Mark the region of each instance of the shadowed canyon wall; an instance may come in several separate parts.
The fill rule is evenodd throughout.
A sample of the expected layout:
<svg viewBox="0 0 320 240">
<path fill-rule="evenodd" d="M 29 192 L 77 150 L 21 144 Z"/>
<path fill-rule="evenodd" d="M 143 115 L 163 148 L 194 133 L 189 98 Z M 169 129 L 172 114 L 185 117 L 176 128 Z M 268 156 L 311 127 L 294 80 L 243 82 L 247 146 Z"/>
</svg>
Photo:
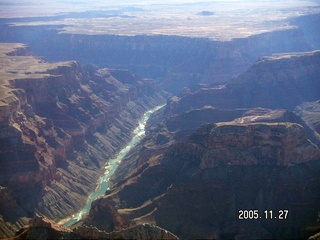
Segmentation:
<svg viewBox="0 0 320 240">
<path fill-rule="evenodd" d="M 307 24 L 317 22 L 318 15 L 297 18 L 294 22 L 298 27 L 290 30 L 271 32 L 225 42 L 196 38 L 160 36 L 94 36 L 59 33 L 59 26 L 16 27 L 2 24 L 0 30 L 0 42 L 25 42 L 35 54 L 43 57 L 33 57 L 27 48 L 21 45 L 5 46 L 0 60 L 8 60 L 1 74 L 0 125 L 0 212 L 1 236 L 13 236 L 14 232 L 36 214 L 57 220 L 73 213 L 85 203 L 87 195 L 93 190 L 106 162 L 131 138 L 131 132 L 144 111 L 164 102 L 168 96 L 162 88 L 179 95 L 167 100 L 167 106 L 152 116 L 148 124 L 146 137 L 123 161 L 112 179 L 112 189 L 94 203 L 89 215 L 84 222 L 106 231 L 118 230 L 129 227 L 138 227 L 142 231 L 169 235 L 155 227 L 139 227 L 142 223 L 152 223 L 166 229 L 183 238 L 270 238 L 274 236 L 281 238 L 307 237 L 319 229 L 316 221 L 319 208 L 319 92 L 320 58 L 319 51 L 310 52 L 318 47 L 319 28 Z M 238 209 L 280 210 L 289 207 L 291 218 L 281 223 L 277 221 L 242 222 L 237 219 Z M 81 227 L 71 237 L 111 236 L 96 229 Z M 261 58 L 274 53 L 311 51 L 303 54 L 284 54 Z M 155 77 L 156 81 L 132 75 L 130 71 L 144 77 Z M 25 227 L 20 238 L 31 236 Z M 49 224 L 35 219 L 47 231 Z M 92 235 L 85 235 L 85 231 L 91 231 Z"/>
<path fill-rule="evenodd" d="M 33 217 L 35 212 L 56 220 L 60 219 L 72 214 L 84 204 L 89 193 L 95 189 L 97 181 L 108 160 L 131 139 L 131 132 L 136 126 L 140 118 L 145 111 L 164 102 L 166 95 L 152 79 L 138 79 L 125 70 L 119 70 L 99 69 L 93 66 L 81 67 L 77 62 L 49 63 L 31 56 L 21 56 L 21 53 L 28 52 L 21 44 L 7 44 L 6 48 L 2 49 L 2 60 L 7 66 L 6 70 L 7 75 L 2 75 L 1 95 L 1 108 L 0 169 L 1 201 L 0 213 L 5 221 L 12 223 L 12 228 L 24 217 Z M 22 70 L 20 63 L 24 66 Z"/>
<path fill-rule="evenodd" d="M 224 82 L 238 75 L 249 68 L 259 57 L 275 53 L 307 51 L 317 49 L 316 39 L 319 38 L 320 32 L 318 28 L 310 26 L 309 22 L 316 22 L 319 18 L 318 14 L 295 19 L 292 24 L 299 26 L 292 29 L 261 34 L 225 42 L 193 37 L 163 36 L 147 36 L 143 35 L 137 36 L 93 35 L 58 33 L 63 26 L 42 26 L 16 27 L 4 24 L 1 27 L 0 42 L 21 42 L 26 43 L 36 55 L 42 56 L 51 61 L 76 60 L 83 64 L 93 63 L 101 67 L 123 68 L 143 77 L 152 77 L 163 83 L 167 90 L 177 94 L 184 87 L 199 83 L 205 83 Z"/>
<path fill-rule="evenodd" d="M 116 171 L 112 179 L 113 188 L 106 192 L 105 196 L 95 201 L 84 223 L 109 231 L 148 222 L 169 230 L 180 238 L 241 239 L 305 239 L 319 231 L 318 214 L 319 210 L 320 136 L 313 124 L 320 114 L 316 107 L 320 94 L 319 82 L 320 58 L 319 51 L 302 53 L 275 55 L 261 59 L 247 71 L 226 85 L 214 88 L 205 87 L 194 92 L 190 90 L 178 97 L 173 97 L 168 101 L 167 106 L 152 116 L 147 127 L 147 134 L 144 140 L 128 154 Z M 255 210 L 259 212 L 257 219 L 239 219 L 239 210 Z M 279 213 L 285 208 L 289 212 L 288 219 L 279 219 Z M 276 214 L 272 220 L 265 217 L 266 210 Z M 313 110 L 314 116 L 310 116 L 305 110 Z M 268 90 L 266 95 L 260 93 L 261 89 Z M 298 104 L 309 102 L 306 107 Z M 246 100 L 254 97 L 254 101 Z M 273 99 L 278 99 L 277 105 Z"/>
</svg>

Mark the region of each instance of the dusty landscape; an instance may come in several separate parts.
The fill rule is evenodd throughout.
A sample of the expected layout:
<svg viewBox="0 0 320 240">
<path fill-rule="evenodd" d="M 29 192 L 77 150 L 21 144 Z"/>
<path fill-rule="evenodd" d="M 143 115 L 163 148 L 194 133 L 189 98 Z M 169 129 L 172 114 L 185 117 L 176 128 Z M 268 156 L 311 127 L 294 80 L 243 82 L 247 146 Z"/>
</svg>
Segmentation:
<svg viewBox="0 0 320 240">
<path fill-rule="evenodd" d="M 158 2 L 154 1 L 123 1 L 117 4 L 106 1 L 46 1 L 41 6 L 35 1 L 1 0 L 0 6 L 0 239 L 101 239 L 105 238 L 148 239 L 317 239 L 320 231 L 320 30 L 320 1 L 271 1 L 257 0 L 204 1 L 183 0 Z"/>
<path fill-rule="evenodd" d="M 76 4 L 61 1 L 55 2 L 46 2 L 41 10 L 32 1 L 25 5 L 19 6 L 21 3 L 13 4 L 9 4 L 2 9 L 3 13 L 2 18 L 25 18 L 33 17 L 36 21 L 25 19 L 24 23 L 14 21 L 11 23 L 18 26 L 57 25 L 64 25 L 60 32 L 76 34 L 104 34 L 129 36 L 140 35 L 165 35 L 182 36 L 202 38 L 208 38 L 214 40 L 230 40 L 236 38 L 241 38 L 256 34 L 291 28 L 296 27 L 289 22 L 292 18 L 310 14 L 315 14 L 320 12 L 319 6 L 316 1 L 299 1 L 295 0 L 285 1 L 268 1 L 260 0 L 258 1 L 203 1 L 199 2 L 193 1 L 167 1 L 159 3 L 150 1 L 140 2 L 141 1 L 125 2 L 118 4 L 113 4 L 106 2 L 98 2 L 93 5 L 81 1 Z M 209 11 L 210 14 L 201 14 Z"/>
</svg>

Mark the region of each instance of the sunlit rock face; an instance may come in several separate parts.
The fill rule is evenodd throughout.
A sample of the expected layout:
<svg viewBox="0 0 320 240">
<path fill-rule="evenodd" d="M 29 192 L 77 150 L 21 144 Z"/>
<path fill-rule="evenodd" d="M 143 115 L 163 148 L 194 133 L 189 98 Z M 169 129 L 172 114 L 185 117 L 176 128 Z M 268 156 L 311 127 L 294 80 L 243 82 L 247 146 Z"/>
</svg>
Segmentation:
<svg viewBox="0 0 320 240">
<path fill-rule="evenodd" d="M 111 180 L 113 188 L 102 198 L 94 202 L 91 211 L 83 223 L 95 225 L 102 229 L 110 230 L 143 223 L 153 223 L 172 232 L 182 238 L 224 238 L 236 239 L 246 237 L 257 239 L 262 238 L 306 238 L 316 231 L 318 207 L 320 200 L 319 178 L 320 166 L 319 134 L 316 129 L 317 123 L 312 114 L 317 114 L 317 101 L 312 100 L 319 98 L 319 91 L 312 91 L 319 85 L 319 51 L 303 53 L 276 55 L 259 60 L 254 66 L 227 85 L 211 88 L 203 86 L 196 90 L 188 89 L 178 97 L 174 97 L 167 101 L 167 106 L 150 118 L 145 139 L 124 159 Z M 265 211 L 267 210 L 277 214 L 284 209 L 288 210 L 291 217 L 285 220 L 265 219 Z M 239 210 L 259 210 L 258 220 L 239 220 Z M 288 85 L 288 89 L 295 88 L 295 92 L 285 91 L 284 82 Z M 266 87 L 268 96 L 260 94 Z M 309 85 L 312 94 L 307 94 Z M 246 93 L 241 95 L 240 88 Z M 303 104 L 305 100 L 313 101 Z M 276 96 L 280 100 L 275 103 Z"/>
<path fill-rule="evenodd" d="M 85 203 L 88 194 L 95 189 L 97 180 L 102 172 L 105 164 L 131 137 L 131 132 L 135 127 L 143 112 L 164 102 L 165 95 L 153 80 L 136 78 L 127 71 L 119 70 L 99 69 L 93 66 L 87 66 L 83 68 L 76 62 L 47 63 L 41 59 L 31 56 L 22 44 L 1 45 L 1 61 L 3 66 L 1 78 L 1 84 L 0 125 L 1 129 L 0 154 L 0 178 L 1 192 L 0 201 L 4 203 L 0 213 L 5 221 L 9 221 L 13 230 L 23 222 L 24 217 L 32 217 L 35 212 L 40 213 L 49 218 L 57 220 L 73 213 Z M 12 203 L 7 203 L 5 199 L 12 199 Z"/>
<path fill-rule="evenodd" d="M 33 57 L 24 46 L 6 44 L 1 53 L 0 123 L 0 217 L 1 237 L 11 236 L 20 227 L 26 224 L 35 212 L 56 220 L 73 213 L 85 203 L 87 196 L 93 189 L 106 161 L 131 138 L 130 133 L 145 110 L 164 102 L 165 95 L 155 81 L 136 77 L 126 70 L 99 68 L 106 66 L 129 69 L 142 76 L 153 77 L 169 92 L 180 95 L 169 100 L 167 106 L 150 119 L 146 137 L 140 145 L 133 149 L 120 166 L 111 181 L 113 188 L 102 198 L 95 202 L 85 223 L 110 231 L 152 223 L 168 229 L 183 238 L 294 238 L 305 238 L 316 224 L 319 201 L 319 75 L 319 51 L 296 54 L 291 52 L 310 51 L 318 47 L 319 30 L 316 26 L 319 18 L 315 15 L 302 17 L 293 22 L 299 27 L 222 42 L 203 38 L 168 36 L 131 36 L 71 34 L 57 34 L 63 26 L 1 26 L 0 41 L 25 42 L 38 54 L 52 61 L 77 59 L 82 63 L 95 63 L 101 67 L 90 65 L 83 67 L 77 62 L 49 63 L 40 58 Z M 265 210 L 289 209 L 290 218 L 285 221 L 255 221 L 253 225 L 239 220 L 239 209 L 258 209 L 263 216 Z M 93 228 L 79 227 L 77 237 L 92 238 L 111 236 Z M 156 228 L 146 225 L 136 230 L 146 236 L 173 237 Z M 30 225 L 46 229 L 26 238 L 34 237 L 47 231 L 53 223 L 36 219 Z M 275 53 L 288 52 L 292 53 L 260 58 Z M 63 236 L 63 232 L 51 237 Z"/>
</svg>

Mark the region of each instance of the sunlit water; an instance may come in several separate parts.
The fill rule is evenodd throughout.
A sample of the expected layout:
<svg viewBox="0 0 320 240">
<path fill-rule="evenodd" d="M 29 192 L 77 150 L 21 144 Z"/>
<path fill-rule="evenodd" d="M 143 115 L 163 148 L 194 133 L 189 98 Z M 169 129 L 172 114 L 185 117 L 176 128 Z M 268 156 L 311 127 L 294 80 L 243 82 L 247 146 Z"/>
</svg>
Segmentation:
<svg viewBox="0 0 320 240">
<path fill-rule="evenodd" d="M 153 112 L 154 112 L 161 108 L 163 105 L 154 108 L 146 112 L 140 120 L 137 128 L 133 132 L 133 137 L 129 143 L 120 151 L 116 158 L 109 160 L 108 164 L 105 168 L 105 172 L 103 176 L 100 177 L 96 190 L 89 196 L 87 204 L 77 213 L 66 219 L 59 222 L 66 226 L 70 226 L 82 219 L 83 216 L 89 212 L 92 202 L 102 195 L 104 195 L 107 189 L 109 189 L 109 179 L 114 173 L 118 165 L 121 161 L 126 155 L 141 139 L 145 133 L 145 126 L 147 121 Z"/>
</svg>

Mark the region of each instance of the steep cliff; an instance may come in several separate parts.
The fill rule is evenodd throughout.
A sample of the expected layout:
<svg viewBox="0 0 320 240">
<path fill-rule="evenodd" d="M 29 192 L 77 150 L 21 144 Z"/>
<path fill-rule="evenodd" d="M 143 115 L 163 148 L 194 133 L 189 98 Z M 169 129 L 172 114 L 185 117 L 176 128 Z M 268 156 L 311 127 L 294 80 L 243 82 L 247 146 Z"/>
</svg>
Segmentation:
<svg viewBox="0 0 320 240">
<path fill-rule="evenodd" d="M 250 107 L 261 106 L 271 108 L 282 108 L 291 109 L 300 104 L 307 101 L 314 101 L 319 99 L 320 89 L 319 74 L 320 76 L 320 51 L 311 52 L 280 54 L 275 54 L 269 57 L 262 58 L 246 72 L 242 74 L 234 81 L 227 85 L 241 100 L 243 106 L 252 106 Z"/>
<path fill-rule="evenodd" d="M 298 238 L 307 235 L 305 228 L 311 227 L 317 223 L 317 215 L 319 199 L 319 190 L 320 152 L 319 148 L 308 140 L 301 125 L 290 123 L 280 123 L 224 123 L 204 125 L 184 141 L 173 143 L 163 151 L 147 156 L 144 163 L 139 165 L 127 178 L 117 183 L 111 191 L 107 192 L 106 196 L 93 203 L 91 211 L 85 223 L 94 225 L 101 229 L 111 230 L 146 222 L 155 224 L 166 229 L 183 238 L 233 238 L 238 235 L 249 234 L 256 238 Z M 271 210 L 275 213 L 283 209 L 289 210 L 290 217 L 282 221 L 278 220 L 266 220 L 263 214 L 265 210 Z M 249 210 L 256 209 L 261 213 L 259 219 L 243 221 L 239 220 L 239 210 Z M 152 147 L 150 142 L 144 144 L 143 148 Z M 140 159 L 146 157 L 140 153 Z M 283 232 L 284 227 L 288 231 Z"/>
<path fill-rule="evenodd" d="M 319 101 L 309 102 L 305 102 L 295 108 L 295 112 L 307 123 L 320 134 L 320 101 L 318 100 Z"/>
<path fill-rule="evenodd" d="M 237 124 L 244 123 L 256 123 L 260 122 L 267 123 L 285 123 L 289 122 L 298 124 L 302 126 L 306 135 L 312 143 L 319 147 L 320 147 L 320 135 L 304 121 L 294 113 L 287 110 L 274 110 L 262 108 L 224 110 L 207 106 L 203 108 L 190 110 L 184 113 L 166 117 L 167 118 L 163 119 L 165 109 L 160 110 L 157 114 L 151 117 L 147 126 L 147 134 L 142 143 L 132 150 L 119 166 L 110 180 L 112 184 L 116 184 L 129 176 L 134 172 L 136 168 L 145 164 L 145 161 L 155 155 L 160 154 L 172 144 L 176 142 L 184 140 L 191 134 L 204 124 L 208 123 L 233 122 Z"/>
<path fill-rule="evenodd" d="M 5 221 L 18 224 L 20 218 L 33 216 L 37 212 L 56 220 L 70 215 L 85 204 L 87 196 L 96 186 L 97 179 L 102 172 L 107 161 L 131 138 L 131 132 L 137 124 L 144 111 L 165 101 L 165 95 L 152 79 L 137 79 L 127 71 L 119 70 L 99 69 L 93 66 L 82 67 L 76 62 L 48 63 L 38 58 L 31 56 L 25 56 L 28 52 L 25 46 L 20 44 L 2 44 L 1 49 L 1 99 L 0 114 L 1 118 L 0 165 L 0 179 L 1 191 L 7 191 L 0 196 L 1 202 L 5 202 L 0 213 Z M 11 198 L 11 202 L 5 201 Z"/>
<path fill-rule="evenodd" d="M 128 227 L 143 223 L 152 223 L 169 230 L 181 238 L 260 239 L 304 239 L 319 231 L 318 216 L 320 197 L 319 183 L 320 163 L 319 134 L 316 129 L 318 112 L 315 99 L 319 99 L 319 51 L 302 53 L 276 55 L 261 59 L 250 69 L 228 84 L 211 88 L 200 86 L 200 90 L 188 89 L 178 97 L 169 99 L 166 107 L 152 116 L 147 126 L 147 134 L 143 141 L 127 155 L 118 168 L 111 180 L 113 188 L 107 191 L 105 196 L 94 202 L 90 212 L 84 223 L 109 231 Z M 241 210 L 256 210 L 260 213 L 256 219 L 240 219 Z M 288 210 L 288 216 L 284 219 L 280 214 Z M 270 219 L 270 211 L 275 215 Z"/>
<path fill-rule="evenodd" d="M 305 102 L 318 100 L 320 97 L 320 84 L 319 80 L 320 70 L 320 51 L 280 54 L 276 54 L 269 57 L 264 57 L 260 59 L 246 71 L 226 84 L 213 87 L 203 86 L 200 85 L 195 91 L 187 90 L 178 97 L 174 97 L 167 103 L 167 112 L 170 114 L 181 113 L 191 109 L 200 108 L 204 106 L 213 106 L 217 108 L 224 109 L 244 108 L 253 107 L 262 107 L 276 109 L 282 108 L 292 110 L 297 106 Z"/>
<path fill-rule="evenodd" d="M 51 61 L 61 61 L 77 59 L 82 64 L 92 63 L 101 67 L 108 66 L 116 68 L 125 68 L 140 76 L 157 78 L 167 90 L 175 94 L 179 93 L 183 87 L 189 86 L 198 83 L 206 83 L 225 82 L 247 70 L 259 57 L 276 53 L 308 51 L 317 49 L 309 35 L 317 39 L 320 35 L 320 31 L 315 27 L 311 30 L 309 22 L 317 22 L 313 20 L 314 16 L 306 16 L 299 19 L 299 25 L 294 22 L 298 27 L 280 31 L 276 31 L 255 35 L 245 38 L 228 41 L 215 41 L 203 38 L 191 37 L 145 35 L 131 36 L 76 34 L 69 34 L 60 31 L 64 26 L 59 25 L 43 26 L 23 26 L 5 25 L 1 28 L 0 41 L 5 42 L 22 42 L 28 44 L 35 53 Z"/>
</svg>

